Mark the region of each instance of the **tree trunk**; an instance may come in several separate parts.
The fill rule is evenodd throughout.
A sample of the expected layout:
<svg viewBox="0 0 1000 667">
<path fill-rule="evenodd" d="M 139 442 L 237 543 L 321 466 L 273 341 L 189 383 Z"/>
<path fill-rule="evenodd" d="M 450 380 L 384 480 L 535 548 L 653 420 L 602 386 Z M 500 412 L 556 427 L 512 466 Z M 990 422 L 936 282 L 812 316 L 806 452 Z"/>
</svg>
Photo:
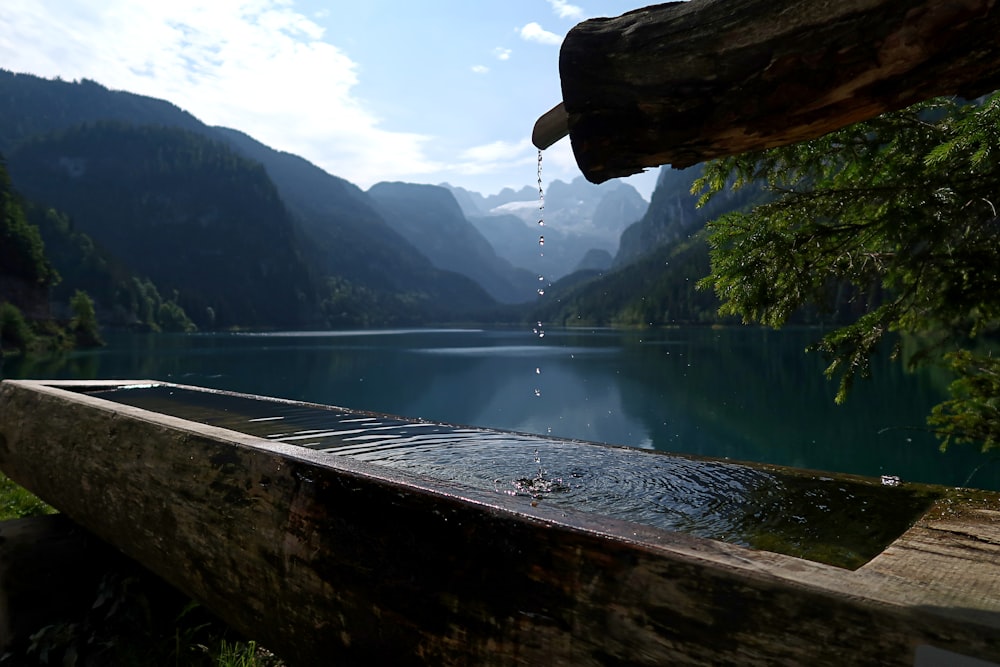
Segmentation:
<svg viewBox="0 0 1000 667">
<path fill-rule="evenodd" d="M 561 47 L 560 68 L 566 123 L 578 164 L 588 180 L 597 183 L 663 164 L 684 167 L 713 158 L 783 145 L 819 136 L 841 127 L 936 96 L 955 95 L 971 98 L 1000 88 L 1000 13 L 995 0 L 695 0 L 650 6 L 615 18 L 587 20 L 571 30 Z"/>
</svg>

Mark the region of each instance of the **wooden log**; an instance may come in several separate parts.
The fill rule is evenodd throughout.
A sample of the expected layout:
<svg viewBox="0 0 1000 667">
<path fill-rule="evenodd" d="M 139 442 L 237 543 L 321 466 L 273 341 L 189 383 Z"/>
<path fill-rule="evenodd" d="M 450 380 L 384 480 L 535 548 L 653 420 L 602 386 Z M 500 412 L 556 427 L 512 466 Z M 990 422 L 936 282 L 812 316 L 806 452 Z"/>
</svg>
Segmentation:
<svg viewBox="0 0 1000 667">
<path fill-rule="evenodd" d="M 577 162 L 587 179 L 596 183 L 666 163 L 681 168 L 713 158 L 784 145 L 822 135 L 855 122 L 935 96 L 952 95 L 972 98 L 1000 88 L 1000 11 L 995 0 L 694 0 L 650 6 L 618 17 L 588 20 L 571 29 L 562 46 L 559 67 L 569 132 Z"/>
<path fill-rule="evenodd" d="M 564 105 L 560 103 L 544 114 L 537 120 L 533 129 L 532 138 L 533 144 L 541 150 L 545 150 L 568 134 L 568 117 Z"/>
<path fill-rule="evenodd" d="M 544 505 L 410 474 L 103 400 L 77 392 L 85 383 L 0 382 L 0 466 L 11 477 L 206 606 L 243 633 L 274 649 L 290 665 L 759 665 L 912 665 L 923 656 L 969 657 L 1000 662 L 1000 525 L 997 493 L 959 497 L 946 491 L 934 511 L 867 566 L 851 570 Z M 929 546 L 935 558 L 920 565 Z"/>
</svg>

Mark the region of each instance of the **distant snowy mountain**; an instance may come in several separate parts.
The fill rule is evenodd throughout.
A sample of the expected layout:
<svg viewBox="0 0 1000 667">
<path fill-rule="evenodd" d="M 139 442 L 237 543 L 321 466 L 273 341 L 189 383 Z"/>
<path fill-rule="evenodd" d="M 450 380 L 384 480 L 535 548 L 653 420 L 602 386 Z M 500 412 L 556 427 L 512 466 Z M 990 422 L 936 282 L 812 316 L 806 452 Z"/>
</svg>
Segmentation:
<svg viewBox="0 0 1000 667">
<path fill-rule="evenodd" d="M 508 187 L 495 195 L 487 196 L 445 183 L 440 186 L 450 190 L 466 216 L 492 244 L 498 254 L 516 266 L 530 269 L 551 279 L 557 279 L 575 270 L 592 249 L 613 255 L 617 252 L 621 233 L 629 226 L 642 218 L 649 205 L 631 185 L 616 180 L 595 186 L 579 176 L 568 184 L 558 180 L 551 182 L 545 192 L 544 209 L 540 211 L 538 190 L 528 186 L 516 191 Z M 539 236 L 546 236 L 544 260 L 537 246 Z M 513 222 L 512 217 L 521 221 L 520 225 Z"/>
</svg>

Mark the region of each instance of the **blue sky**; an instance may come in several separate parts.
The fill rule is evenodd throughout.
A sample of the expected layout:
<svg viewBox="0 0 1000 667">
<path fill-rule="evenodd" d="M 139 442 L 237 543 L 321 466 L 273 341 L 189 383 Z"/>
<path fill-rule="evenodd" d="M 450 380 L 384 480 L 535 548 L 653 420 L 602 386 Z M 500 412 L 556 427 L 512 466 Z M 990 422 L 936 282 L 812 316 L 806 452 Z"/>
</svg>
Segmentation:
<svg viewBox="0 0 1000 667">
<path fill-rule="evenodd" d="M 334 174 L 366 188 L 381 180 L 455 184 L 490 195 L 504 188 L 536 184 L 536 152 L 529 142 L 533 121 L 559 101 L 558 54 L 562 37 L 578 22 L 594 16 L 614 16 L 647 4 L 633 0 L 579 0 L 294 0 L 5 0 L 0 30 L 0 68 L 68 80 L 89 78 L 109 87 L 167 99 L 210 124 L 236 128 L 277 149 L 299 154 Z M 568 180 L 580 175 L 566 138 L 544 153 L 543 181 Z M 648 199 L 656 180 L 653 172 L 627 179 Z"/>
</svg>

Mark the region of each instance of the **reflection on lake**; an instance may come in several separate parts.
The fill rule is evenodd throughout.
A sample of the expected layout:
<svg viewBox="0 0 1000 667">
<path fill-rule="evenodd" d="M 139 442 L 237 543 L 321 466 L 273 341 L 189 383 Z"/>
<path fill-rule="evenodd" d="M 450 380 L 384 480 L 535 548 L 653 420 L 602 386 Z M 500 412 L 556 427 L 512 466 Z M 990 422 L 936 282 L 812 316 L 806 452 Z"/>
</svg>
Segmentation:
<svg viewBox="0 0 1000 667">
<path fill-rule="evenodd" d="M 869 475 L 896 475 L 906 480 L 1000 489 L 1000 463 L 991 462 L 972 448 L 956 448 L 943 455 L 924 422 L 930 407 L 943 398 L 947 380 L 927 372 L 908 374 L 898 362 L 883 358 L 874 361 L 872 381 L 859 381 L 845 405 L 834 405 L 835 384 L 824 379 L 822 357 L 802 351 L 820 335 L 814 330 L 773 331 L 753 328 L 694 328 L 656 331 L 548 330 L 542 339 L 528 331 L 426 330 L 169 335 L 109 334 L 109 347 L 45 362 L 6 361 L 4 377 L 59 378 L 148 378 L 309 401 L 441 421 L 671 451 Z"/>
</svg>

